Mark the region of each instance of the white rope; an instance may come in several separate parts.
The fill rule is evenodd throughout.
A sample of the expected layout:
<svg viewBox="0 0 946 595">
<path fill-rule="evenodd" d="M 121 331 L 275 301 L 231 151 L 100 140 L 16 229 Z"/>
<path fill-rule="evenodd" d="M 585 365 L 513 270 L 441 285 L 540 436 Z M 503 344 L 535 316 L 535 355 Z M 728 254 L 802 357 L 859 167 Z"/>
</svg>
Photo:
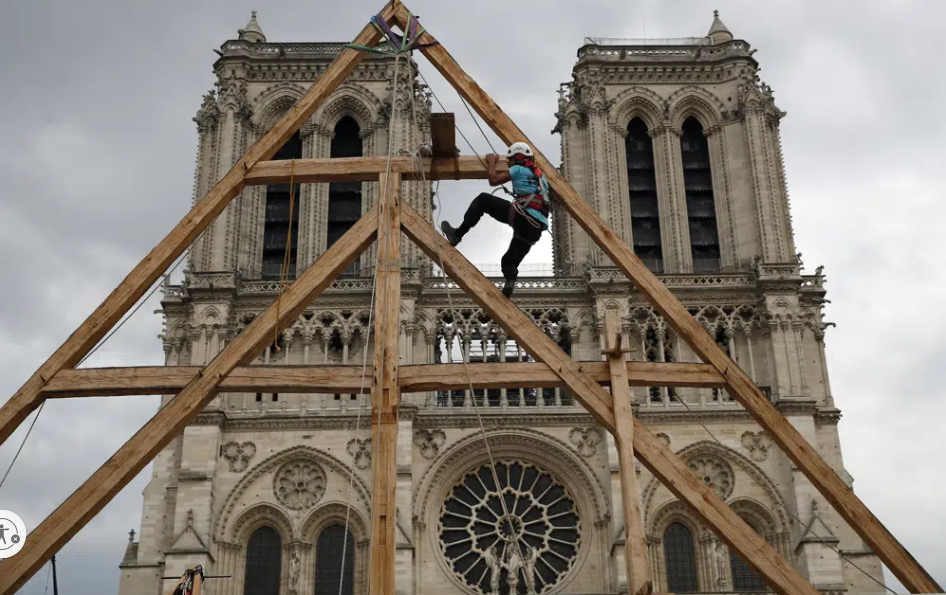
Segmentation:
<svg viewBox="0 0 946 595">
<path fill-rule="evenodd" d="M 361 416 L 364 406 L 364 385 L 368 360 L 368 347 L 369 339 L 372 335 L 374 306 L 379 268 L 376 263 L 374 270 L 367 334 L 364 338 L 362 378 L 358 400 L 359 404 L 356 419 L 355 436 L 359 433 Z M 382 194 L 390 201 L 390 192 L 391 186 L 390 173 L 393 154 L 393 131 L 390 123 L 394 118 L 397 107 L 397 98 L 400 54 L 396 54 L 395 58 L 394 81 L 392 87 L 392 111 L 388 129 L 388 142 L 387 159 L 385 175 L 386 186 L 383 190 L 379 184 L 379 202 Z M 346 497 L 346 517 L 343 538 L 343 543 L 339 575 L 339 595 L 343 593 L 345 563 L 350 522 L 351 496 L 353 490 L 354 466 L 352 464 L 350 476 L 348 493 Z M 378 387 L 380 392 L 383 383 L 385 366 L 383 364 L 379 373 Z M 380 306 L 383 312 L 388 295 L 386 291 Z M 374 473 L 372 473 L 371 489 L 373 494 L 376 487 L 374 483 Z M 381 407 L 378 406 L 378 426 L 380 429 L 381 413 Z M 369 566 L 373 553 L 369 548 Z M 375 333 L 375 344 L 379 340 Z M 377 460 L 372 462 L 377 465 Z M 391 320 L 385 323 L 390 324 Z M 379 253 L 381 248 L 379 244 Z"/>
<path fill-rule="evenodd" d="M 78 368 L 122 328 L 127 321 L 146 303 L 163 283 L 163 279 L 158 279 L 149 293 L 142 299 L 138 303 L 133 310 L 126 314 L 124 318 L 81 359 L 74 368 Z M 26 444 L 44 408 L 46 402 L 45 398 L 41 403 L 22 441 L 8 467 L 0 481 L 1 490 Z M 191 246 L 185 252 L 162 277 L 169 277 L 190 254 Z M 194 244 L 202 238 L 207 229 L 211 227 L 214 221 L 196 239 Z"/>
<path fill-rule="evenodd" d="M 495 461 L 473 387 L 468 361 L 469 349 L 465 349 L 461 343 L 461 358 L 466 376 L 470 396 L 488 457 L 498 497 L 504 513 L 504 521 L 510 524 L 510 534 L 517 550 L 520 560 L 525 560 L 518 537 L 514 533 L 514 527 L 512 523 L 512 517 L 505 500 L 502 486 L 499 480 Z M 413 156 L 414 169 L 421 172 L 423 186 L 428 205 L 431 200 L 430 191 L 430 186 L 427 182 L 423 160 L 419 155 L 419 151 L 414 151 Z M 454 321 L 459 320 L 453 301 L 449 283 L 445 283 L 445 287 L 449 307 Z M 528 593 L 534 593 L 534 579 L 528 572 L 524 572 Z M 438 183 L 438 190 L 435 194 L 438 204 L 436 220 L 439 224 L 439 215 L 442 211 Z M 441 270 L 445 271 L 441 251 L 438 244 L 437 251 Z M 504 523 L 500 522 L 498 539 L 503 539 L 502 530 Z M 431 88 L 431 92 L 442 108 L 442 103 Z"/>
</svg>

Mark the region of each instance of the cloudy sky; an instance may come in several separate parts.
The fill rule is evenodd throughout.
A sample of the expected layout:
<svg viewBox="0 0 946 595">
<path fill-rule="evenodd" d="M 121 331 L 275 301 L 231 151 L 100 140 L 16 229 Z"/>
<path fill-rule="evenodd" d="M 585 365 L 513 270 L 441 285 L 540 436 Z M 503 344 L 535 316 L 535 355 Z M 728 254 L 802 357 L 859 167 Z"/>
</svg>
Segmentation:
<svg viewBox="0 0 946 595">
<path fill-rule="evenodd" d="M 475 0 L 462 3 L 415 0 L 410 6 L 459 61 L 555 162 L 559 138 L 551 134 L 558 84 L 568 79 L 583 36 L 660 37 L 704 35 L 717 8 L 733 33 L 757 48 L 763 79 L 774 88 L 778 105 L 789 113 L 783 124 L 783 143 L 797 242 L 809 272 L 823 264 L 829 281 L 828 319 L 839 325 L 828 332 L 829 367 L 834 395 L 844 414 L 840 429 L 845 460 L 861 499 L 941 583 L 946 585 L 945 480 L 935 469 L 946 444 L 940 356 L 944 351 L 946 274 L 939 242 L 945 208 L 936 201 L 937 189 L 946 187 L 941 140 L 946 132 L 939 111 L 946 97 L 939 70 L 945 3 L 912 1 L 722 0 L 715 1 L 595 0 L 521 3 Z M 379 8 L 380 2 L 329 3 L 294 0 L 224 0 L 147 2 L 37 0 L 6 3 L 0 45 L 0 221 L 0 280 L 0 403 L 9 397 L 187 211 L 190 204 L 196 141 L 193 115 L 212 82 L 213 49 L 236 34 L 254 8 L 270 41 L 348 41 Z M 70 494 L 155 412 L 156 397 L 132 397 L 49 403 L 0 494 L 0 509 L 14 510 L 33 528 Z M 60 582 L 68 593 L 117 592 L 118 568 L 129 530 L 140 526 L 141 496 L 150 466 L 58 554 Z M 86 364 L 92 366 L 161 364 L 160 323 L 152 300 Z M 473 262 L 496 265 L 508 239 L 507 231 L 488 223 L 476 232 L 484 242 L 462 246 Z M 420 58 L 429 81 L 481 153 L 489 149 L 452 92 Z M 445 213 L 455 218 L 479 184 L 444 187 Z M 0 474 L 5 471 L 24 435 L 27 423 L 0 448 Z M 45 567 L 21 593 L 43 593 L 47 585 Z M 528 257 L 528 264 L 551 263 L 547 242 Z"/>
</svg>

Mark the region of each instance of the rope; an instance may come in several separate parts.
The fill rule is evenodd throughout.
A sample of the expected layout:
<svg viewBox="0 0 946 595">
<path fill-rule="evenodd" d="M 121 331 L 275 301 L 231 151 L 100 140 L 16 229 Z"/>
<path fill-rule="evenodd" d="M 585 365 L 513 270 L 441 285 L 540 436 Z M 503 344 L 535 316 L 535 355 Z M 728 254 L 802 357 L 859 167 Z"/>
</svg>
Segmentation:
<svg viewBox="0 0 946 595">
<path fill-rule="evenodd" d="M 820 541 L 846 562 L 894 595 L 899 595 L 892 589 L 878 580 L 861 568 L 847 557 L 837 548 L 828 543 L 820 536 L 816 535 Z M 474 122 L 480 130 L 493 152 L 495 151 L 488 137 L 485 133 L 462 96 L 459 96 Z M 785 504 L 778 502 L 779 505 L 796 521 L 807 530 L 810 526 L 803 523 Z M 708 429 L 704 423 L 697 418 L 698 422 L 709 435 L 721 446 L 724 446 L 713 433 Z M 483 160 L 475 150 L 472 145 L 459 128 L 457 125 L 457 130 L 470 148 L 482 162 Z M 476 407 L 476 400 L 472 390 L 472 384 L 467 366 L 466 358 L 463 358 L 464 365 L 467 372 L 468 380 L 470 385 L 471 397 Z M 447 111 L 421 73 L 421 78 L 428 87 L 443 111 Z M 488 443 L 483 425 L 477 408 L 477 416 L 480 421 L 481 430 L 483 431 L 484 440 L 487 444 L 487 449 L 489 449 Z M 453 310 L 452 302 L 450 296 L 449 284 L 445 284 L 446 291 L 451 310 Z M 595 288 L 589 283 L 588 285 L 595 294 L 596 298 L 600 298 L 600 296 Z M 682 403 L 687 410 L 692 412 L 683 398 L 677 400 Z M 440 203 L 439 196 L 439 192 L 436 193 L 438 205 Z M 442 256 L 440 256 L 441 260 L 441 270 L 443 270 Z M 453 315 L 456 320 L 456 314 L 454 310 Z M 419 168 L 423 173 L 423 167 Z M 492 462 L 492 456 L 490 452 L 490 458 Z M 495 477 L 495 466 L 493 470 Z M 753 481 L 759 482 L 753 478 Z M 501 499 L 503 502 L 505 507 L 505 502 Z"/>
<path fill-rule="evenodd" d="M 505 520 L 512 518 L 504 497 L 503 490 L 499 481 L 495 461 L 476 398 L 468 363 L 469 349 L 465 349 L 461 346 L 461 358 L 466 376 L 470 396 L 488 457 L 499 500 L 502 506 Z M 427 183 L 423 163 L 418 152 L 413 153 L 415 169 L 421 172 L 423 186 L 426 194 L 427 204 L 431 202 L 430 185 Z M 452 295 L 448 282 L 445 286 L 449 307 L 454 320 L 459 320 L 452 299 Z M 527 592 L 534 593 L 534 577 L 523 570 L 523 575 L 526 580 Z M 458 125 L 454 126 L 477 157 L 485 164 L 484 160 L 475 150 Z M 513 541 L 520 559 L 525 560 L 518 537 L 514 537 Z M 436 196 L 438 205 L 437 225 L 442 211 L 442 205 L 440 201 L 439 184 L 438 180 Z M 438 244 L 437 251 L 441 270 L 445 272 L 441 250 Z M 427 85 L 441 109 L 446 110 L 434 90 Z M 482 128 L 477 125 L 492 150 L 492 145 Z M 426 85 L 426 79 L 417 71 Z M 503 539 L 501 533 L 497 539 Z M 471 117 L 476 120 L 471 111 Z M 502 529 L 502 524 L 500 524 L 500 532 Z M 461 102 L 464 99 L 460 95 Z M 414 111 L 416 118 L 416 107 Z"/>
<path fill-rule="evenodd" d="M 293 158 L 290 164 L 290 192 L 289 221 L 285 251 L 278 284 L 277 285 L 276 314 L 277 321 L 279 319 L 280 313 L 281 298 L 288 285 L 290 266 L 291 268 L 291 261 L 290 257 L 291 249 L 294 207 L 294 165 L 295 159 Z M 281 350 L 278 344 L 278 325 L 274 327 L 274 345 L 277 352 Z"/>
<path fill-rule="evenodd" d="M 379 267 L 375 265 L 372 288 L 367 335 L 364 339 L 362 377 L 358 401 L 359 405 L 356 420 L 355 434 L 359 433 L 361 416 L 364 406 L 364 385 L 368 360 L 367 355 L 369 339 L 372 332 L 373 317 Z M 344 574 L 350 520 L 351 496 L 353 490 L 354 464 L 351 468 L 348 493 L 346 497 L 346 516 L 339 576 L 339 595 L 343 595 Z M 385 174 L 386 188 L 382 190 L 379 184 L 379 193 L 383 191 L 389 199 L 391 185 L 390 174 L 391 164 L 393 157 L 393 136 L 389 125 L 387 160 Z M 395 109 L 399 79 L 399 68 L 400 54 L 396 54 L 395 58 L 394 81 L 392 88 L 392 116 Z M 382 365 L 379 377 L 378 386 L 383 386 L 384 370 L 386 366 Z M 380 428 L 381 412 L 381 407 L 378 407 L 378 423 Z M 386 291 L 382 303 L 380 307 L 384 308 L 387 297 Z M 373 473 L 372 475 L 372 493 L 375 489 Z M 373 553 L 369 548 L 369 565 Z"/>
<path fill-rule="evenodd" d="M 125 317 L 76 364 L 75 369 L 80 366 L 121 329 L 124 325 L 152 296 L 163 283 L 158 280 L 149 292 Z M 46 400 L 44 398 L 23 439 L 0 482 L 0 490 L 13 468 L 44 408 Z M 165 278 L 169 277 L 190 254 L 190 247 L 164 275 Z M 213 224 L 213 222 L 198 237 L 194 243 L 196 244 Z"/>
</svg>

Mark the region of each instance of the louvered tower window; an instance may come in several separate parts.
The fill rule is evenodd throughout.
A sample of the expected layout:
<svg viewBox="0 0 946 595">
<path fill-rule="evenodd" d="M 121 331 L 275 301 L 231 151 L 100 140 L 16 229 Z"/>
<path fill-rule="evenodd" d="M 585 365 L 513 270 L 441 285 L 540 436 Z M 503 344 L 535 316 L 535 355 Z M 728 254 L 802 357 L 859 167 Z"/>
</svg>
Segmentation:
<svg viewBox="0 0 946 595">
<path fill-rule="evenodd" d="M 652 272 L 663 272 L 662 249 L 653 148 L 652 140 L 648 134 L 646 124 L 639 118 L 634 118 L 628 125 L 625 143 L 627 176 L 628 182 L 634 252 Z"/>
<path fill-rule="evenodd" d="M 667 591 L 673 593 L 696 592 L 698 588 L 697 579 L 697 570 L 693 539 L 691 532 L 682 523 L 673 523 L 667 527 L 663 539 L 667 581 Z"/>
<path fill-rule="evenodd" d="M 362 214 L 362 182 L 331 182 L 329 187 L 327 236 L 327 248 L 331 246 L 355 224 Z M 363 146 L 358 123 L 352 118 L 346 115 L 336 124 L 330 150 L 330 158 L 359 157 L 363 156 Z M 358 270 L 354 262 L 342 275 L 353 275 Z"/>
<path fill-rule="evenodd" d="M 353 595 L 354 589 L 354 539 L 351 533 L 347 531 L 347 541 L 345 527 L 341 525 L 331 525 L 322 531 L 316 545 L 315 595 Z M 342 567 L 342 557 L 343 547 L 345 552 L 344 569 Z M 339 590 L 339 583 L 342 579 L 341 590 Z"/>
<path fill-rule="evenodd" d="M 683 124 L 681 141 L 684 181 L 693 265 L 693 270 L 697 273 L 720 271 L 720 251 L 708 145 L 702 126 L 696 118 L 688 117 Z"/>
<path fill-rule="evenodd" d="M 758 573 L 736 553 L 734 549 L 729 548 L 732 579 L 733 579 L 733 590 L 737 592 L 754 591 L 764 591 L 768 590 L 766 583 Z M 755 524 L 747 519 L 743 518 L 756 532 L 761 534 Z"/>
<path fill-rule="evenodd" d="M 290 213 L 290 184 L 271 184 L 266 187 L 266 206 L 263 241 L 262 277 L 266 279 L 279 279 L 282 271 L 290 229 L 292 234 L 289 253 L 289 278 L 294 278 L 298 240 L 298 226 L 300 206 L 300 184 L 295 184 L 293 205 Z M 297 131 L 273 156 L 272 160 L 298 159 L 302 158 L 302 141 Z"/>
<path fill-rule="evenodd" d="M 271 527 L 265 526 L 256 530 L 251 536 L 247 544 L 246 563 L 244 586 L 244 595 L 279 595 L 281 564 L 281 552 L 282 544 L 281 539 L 277 531 Z"/>
</svg>

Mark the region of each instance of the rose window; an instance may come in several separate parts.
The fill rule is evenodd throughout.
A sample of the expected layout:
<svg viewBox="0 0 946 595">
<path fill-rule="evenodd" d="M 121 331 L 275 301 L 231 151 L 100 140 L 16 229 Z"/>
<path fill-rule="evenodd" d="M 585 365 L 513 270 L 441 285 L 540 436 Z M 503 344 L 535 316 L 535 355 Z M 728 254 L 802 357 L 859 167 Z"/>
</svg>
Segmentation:
<svg viewBox="0 0 946 595">
<path fill-rule="evenodd" d="M 533 465 L 516 461 L 496 463 L 499 486 L 498 490 L 490 465 L 486 465 L 464 476 L 452 489 L 442 507 L 440 518 L 440 548 L 458 579 L 478 593 L 497 595 L 543 593 L 555 586 L 574 565 L 580 542 L 580 521 L 573 497 L 555 477 Z"/>
<path fill-rule="evenodd" d="M 303 510 L 314 506 L 322 496 L 325 490 L 326 482 L 325 474 L 319 465 L 311 462 L 298 461 L 284 465 L 276 474 L 274 480 L 274 491 L 278 500 L 287 507 L 294 510 Z"/>
</svg>

